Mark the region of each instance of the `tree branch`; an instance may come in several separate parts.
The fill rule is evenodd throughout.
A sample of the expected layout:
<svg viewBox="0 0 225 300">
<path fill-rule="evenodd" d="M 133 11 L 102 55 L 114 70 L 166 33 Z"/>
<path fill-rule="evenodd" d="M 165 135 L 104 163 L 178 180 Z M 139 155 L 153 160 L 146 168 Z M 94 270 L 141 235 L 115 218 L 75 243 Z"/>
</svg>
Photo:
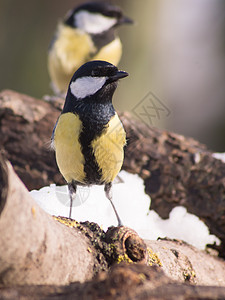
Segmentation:
<svg viewBox="0 0 225 300">
<path fill-rule="evenodd" d="M 73 281 L 84 281 L 92 278 L 94 271 L 94 266 L 95 260 L 93 254 L 86 250 L 92 246 L 89 240 L 77 230 L 73 230 L 57 222 L 40 208 L 31 197 L 25 187 L 16 175 L 10 164 L 1 158 L 0 161 L 0 180 L 1 184 L 0 213 L 0 283 L 5 285 L 38 284 L 67 284 Z"/>
<path fill-rule="evenodd" d="M 0 297 L 2 294 L 2 299 L 39 299 L 54 299 L 58 300 L 77 299 L 102 299 L 106 300 L 117 299 L 121 300 L 134 299 L 159 299 L 164 300 L 168 299 L 172 300 L 178 299 L 183 300 L 196 299 L 194 300 L 207 299 L 224 299 L 225 295 L 225 287 L 195 286 L 188 284 L 181 284 L 170 279 L 166 276 L 160 268 L 154 267 L 148 267 L 142 264 L 132 264 L 130 265 L 123 263 L 113 267 L 109 273 L 104 272 L 101 273 L 91 281 L 83 283 L 74 283 L 67 286 L 27 286 L 6 288 L 0 289 Z"/>
<path fill-rule="evenodd" d="M 163 240 L 157 241 L 143 241 L 132 229 L 125 227 L 110 227 L 106 233 L 96 224 L 87 222 L 79 223 L 71 219 L 60 217 L 52 217 L 43 211 L 34 201 L 13 170 L 10 164 L 0 157 L 0 180 L 1 184 L 0 205 L 1 209 L 0 214 L 0 285 L 6 286 L 38 284 L 50 284 L 57 285 L 68 284 L 75 281 L 83 282 L 91 279 L 102 270 L 108 271 L 109 267 L 122 261 L 140 263 L 144 265 L 161 267 L 169 278 L 184 282 L 188 282 L 196 284 L 225 285 L 225 262 L 196 249 L 180 241 Z"/>
</svg>

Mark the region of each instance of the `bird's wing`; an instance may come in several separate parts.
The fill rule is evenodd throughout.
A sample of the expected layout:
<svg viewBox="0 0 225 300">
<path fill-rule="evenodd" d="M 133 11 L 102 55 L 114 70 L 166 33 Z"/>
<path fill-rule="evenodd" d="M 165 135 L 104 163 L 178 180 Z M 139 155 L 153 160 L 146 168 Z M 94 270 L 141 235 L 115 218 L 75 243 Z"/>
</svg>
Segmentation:
<svg viewBox="0 0 225 300">
<path fill-rule="evenodd" d="M 52 132 L 51 139 L 51 146 L 50 146 L 52 150 L 55 150 L 54 140 L 55 130 L 57 126 L 59 118 L 58 118 Z"/>
<path fill-rule="evenodd" d="M 81 150 L 81 146 L 79 140 L 80 133 L 82 129 L 82 123 L 77 115 L 70 113 L 63 113 L 59 118 L 54 133 L 54 143 L 55 147 L 57 164 L 59 168 L 61 173 L 68 183 L 74 180 L 83 183 L 85 178 L 84 167 L 84 158 Z"/>
</svg>

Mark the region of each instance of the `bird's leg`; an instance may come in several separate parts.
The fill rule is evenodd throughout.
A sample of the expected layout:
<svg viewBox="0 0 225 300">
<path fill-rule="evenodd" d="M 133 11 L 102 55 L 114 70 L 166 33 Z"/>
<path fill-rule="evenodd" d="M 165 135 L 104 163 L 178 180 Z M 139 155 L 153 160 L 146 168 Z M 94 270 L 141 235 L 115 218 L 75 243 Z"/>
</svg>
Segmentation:
<svg viewBox="0 0 225 300">
<path fill-rule="evenodd" d="M 70 199 L 70 205 L 69 218 L 71 218 L 72 211 L 73 199 L 74 201 L 76 194 L 77 186 L 73 181 L 69 183 L 68 184 L 69 193 Z"/>
<path fill-rule="evenodd" d="M 106 196 L 109 200 L 112 206 L 117 218 L 118 224 L 118 226 L 123 226 L 123 225 L 119 216 L 113 203 L 112 198 L 112 183 L 107 183 L 104 188 Z"/>
</svg>

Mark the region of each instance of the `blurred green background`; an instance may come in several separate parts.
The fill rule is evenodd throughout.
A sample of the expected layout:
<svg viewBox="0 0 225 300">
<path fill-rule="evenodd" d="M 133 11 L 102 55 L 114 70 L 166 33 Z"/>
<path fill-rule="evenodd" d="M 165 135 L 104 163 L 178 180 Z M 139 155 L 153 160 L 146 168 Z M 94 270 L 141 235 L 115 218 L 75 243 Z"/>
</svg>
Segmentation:
<svg viewBox="0 0 225 300">
<path fill-rule="evenodd" d="M 225 151 L 225 86 L 224 82 L 225 68 L 225 0 L 145 0 L 141 1 L 127 0 L 109 1 L 120 6 L 126 14 L 135 20 L 136 24 L 132 26 L 122 26 L 118 31 L 123 44 L 123 55 L 119 67 L 131 75 L 122 81 L 119 86 L 114 98 L 115 107 L 121 111 L 131 111 L 138 118 L 147 124 L 173 130 L 179 133 L 194 137 L 205 143 L 212 149 L 218 151 Z M 55 30 L 58 21 L 68 10 L 85 1 L 66 0 L 62 1 L 26 0 L 15 1 L 11 0 L 0 0 L 0 89 L 12 89 L 39 98 L 52 93 L 47 68 L 47 50 Z"/>
</svg>

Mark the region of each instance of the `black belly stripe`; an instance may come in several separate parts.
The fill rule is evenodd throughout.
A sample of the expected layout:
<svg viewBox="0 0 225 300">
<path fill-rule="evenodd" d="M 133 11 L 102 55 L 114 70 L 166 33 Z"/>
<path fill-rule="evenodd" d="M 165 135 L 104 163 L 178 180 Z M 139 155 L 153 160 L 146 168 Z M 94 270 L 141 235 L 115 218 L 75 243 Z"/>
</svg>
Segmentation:
<svg viewBox="0 0 225 300">
<path fill-rule="evenodd" d="M 79 140 L 81 145 L 81 149 L 85 160 L 84 168 L 85 176 L 86 174 L 85 180 L 86 184 L 102 184 L 101 179 L 102 175 L 102 171 L 99 167 L 97 163 L 93 152 L 91 146 L 91 142 L 92 142 L 94 138 L 101 134 L 105 127 L 102 123 L 100 127 L 98 124 L 98 131 L 96 131 L 96 126 L 93 127 L 93 124 L 87 123 L 85 124 L 83 121 L 83 129 L 80 135 Z"/>
<path fill-rule="evenodd" d="M 105 184 L 102 180 L 102 170 L 98 164 L 94 155 L 93 150 L 91 146 L 92 141 L 99 136 L 100 136 L 107 130 L 107 126 L 108 122 L 105 124 L 101 124 L 94 122 L 87 122 L 83 121 L 83 129 L 80 135 L 79 140 L 81 145 L 81 149 L 85 160 L 84 167 L 84 171 L 86 176 L 85 179 L 85 183 L 88 184 Z"/>
</svg>

